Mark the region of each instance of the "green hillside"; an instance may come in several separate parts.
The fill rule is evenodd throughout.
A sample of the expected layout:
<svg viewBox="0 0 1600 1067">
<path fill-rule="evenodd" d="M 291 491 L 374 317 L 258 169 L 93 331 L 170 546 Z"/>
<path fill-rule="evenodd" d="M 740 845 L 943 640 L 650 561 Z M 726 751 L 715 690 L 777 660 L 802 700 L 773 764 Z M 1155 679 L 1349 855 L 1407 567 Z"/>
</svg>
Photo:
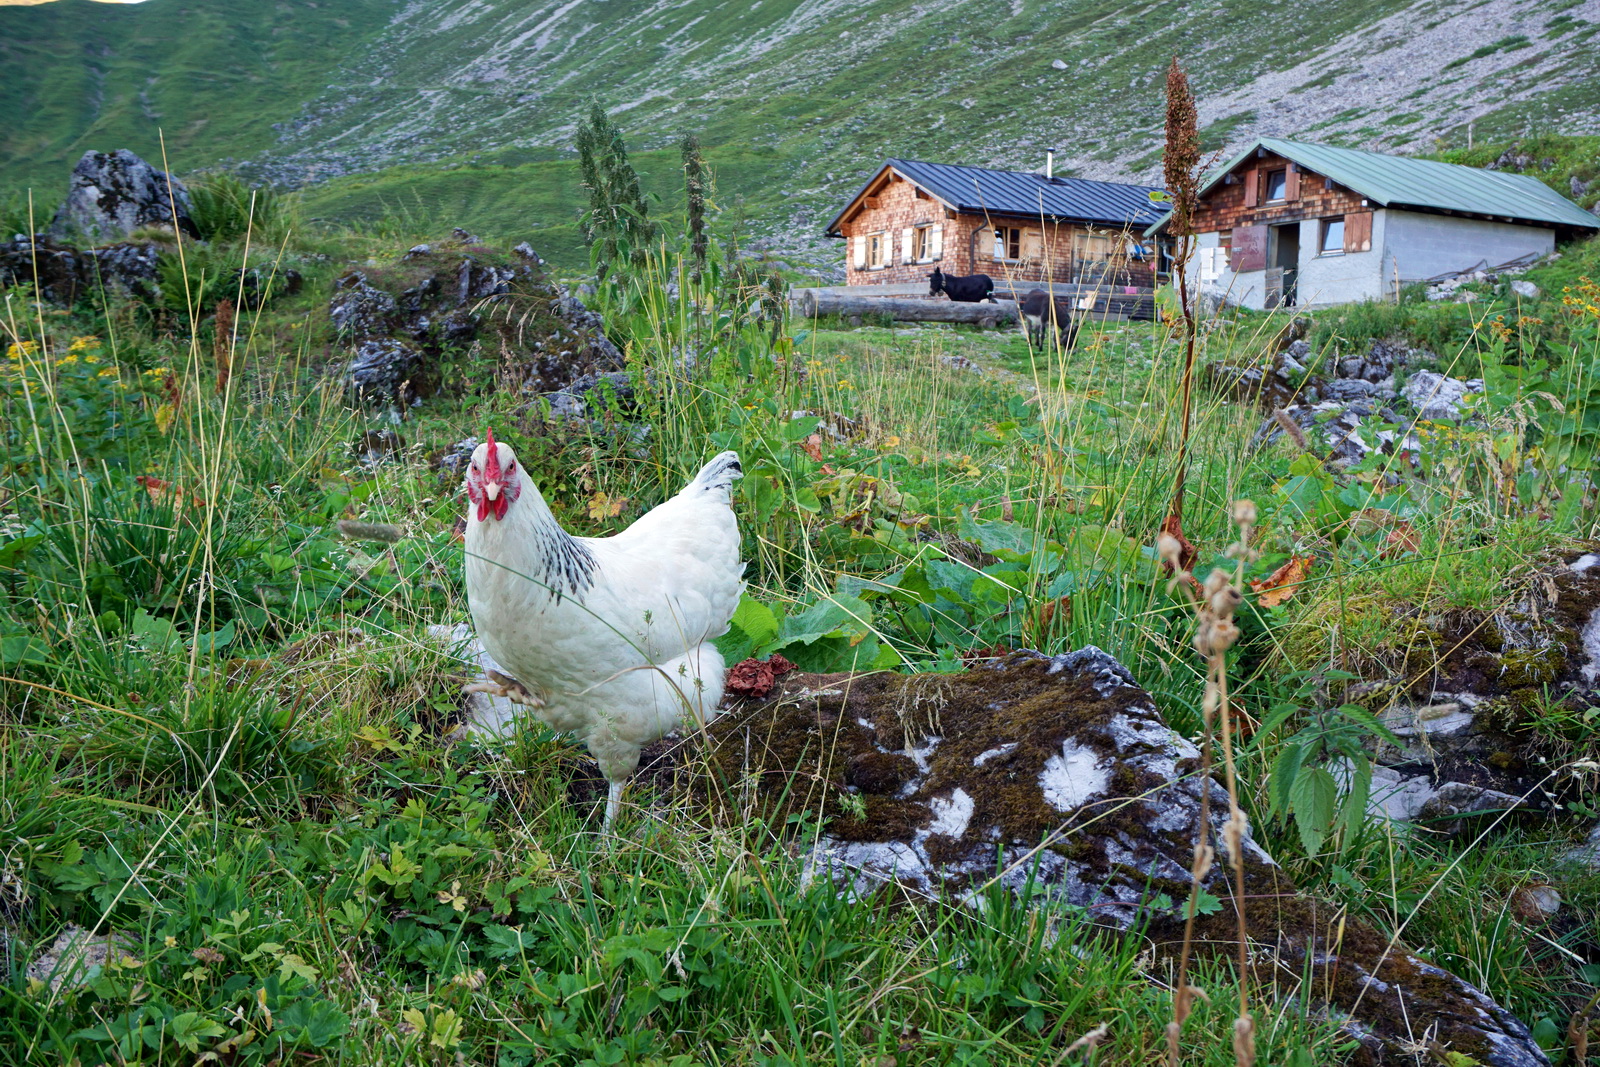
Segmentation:
<svg viewBox="0 0 1600 1067">
<path fill-rule="evenodd" d="M 308 96 L 324 88 L 342 61 L 366 47 L 397 7 L 395 0 L 155 0 L 134 6 L 64 0 L 36 6 L 0 8 L 0 115 L 0 181 L 9 186 L 32 184 L 52 197 L 64 189 L 71 164 L 86 150 L 130 149 L 152 160 L 160 159 L 163 134 L 169 161 L 180 173 L 231 158 L 250 158 L 272 149 L 277 137 L 272 124 L 293 118 Z"/>
<path fill-rule="evenodd" d="M 1351 0 L 1315 5 L 1245 0 L 1155 0 L 1133 7 L 1104 0 L 1009 0 L 974 17 L 971 9 L 898 0 L 692 0 L 668 6 L 642 0 L 280 0 L 155 0 L 126 7 L 67 0 L 34 8 L 0 7 L 0 54 L 9 69 L 0 96 L 12 120 L 0 133 L 0 187 L 39 184 L 50 202 L 82 150 L 126 147 L 155 158 L 160 130 L 178 171 L 225 163 L 273 184 L 308 188 L 311 214 L 352 218 L 421 213 L 431 221 L 539 237 L 559 261 L 572 255 L 571 125 L 587 99 L 597 95 L 623 125 L 652 186 L 665 198 L 677 187 L 672 143 L 686 130 L 703 136 L 727 203 L 742 201 L 759 230 L 785 255 L 821 253 L 820 226 L 865 173 L 888 154 L 1028 168 L 1055 146 L 1061 170 L 1097 178 L 1152 178 L 1158 165 L 1162 67 L 1176 52 L 1190 69 L 1210 147 L 1270 133 L 1415 153 L 1537 134 L 1600 135 L 1600 82 L 1592 77 L 1598 25 L 1593 1 L 1487 0 L 1467 10 L 1440 0 Z"/>
</svg>

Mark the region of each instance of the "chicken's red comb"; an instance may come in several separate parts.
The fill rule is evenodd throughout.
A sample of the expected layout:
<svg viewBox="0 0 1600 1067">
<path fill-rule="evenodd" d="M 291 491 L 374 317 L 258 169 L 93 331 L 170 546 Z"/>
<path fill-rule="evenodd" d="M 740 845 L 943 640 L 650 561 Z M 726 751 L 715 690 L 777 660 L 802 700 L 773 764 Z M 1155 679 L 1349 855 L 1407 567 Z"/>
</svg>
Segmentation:
<svg viewBox="0 0 1600 1067">
<path fill-rule="evenodd" d="M 484 471 L 485 478 L 496 482 L 500 481 L 502 474 L 498 458 L 498 451 L 491 427 L 487 433 L 488 454 L 486 460 Z"/>
</svg>

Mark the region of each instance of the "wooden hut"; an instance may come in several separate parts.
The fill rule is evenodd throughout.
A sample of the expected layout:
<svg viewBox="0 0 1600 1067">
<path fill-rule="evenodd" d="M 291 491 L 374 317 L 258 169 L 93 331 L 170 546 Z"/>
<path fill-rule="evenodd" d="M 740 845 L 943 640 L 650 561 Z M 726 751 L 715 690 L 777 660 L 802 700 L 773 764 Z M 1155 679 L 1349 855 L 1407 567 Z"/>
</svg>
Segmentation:
<svg viewBox="0 0 1600 1067">
<path fill-rule="evenodd" d="M 1152 187 L 1053 176 L 1048 167 L 1045 174 L 889 158 L 827 226 L 826 235 L 846 240 L 847 283 L 853 285 L 922 283 L 935 268 L 952 275 L 989 274 L 1001 292 L 1026 290 L 1048 283 L 1081 283 L 1149 287 L 1158 268 L 1159 245 L 1143 233 L 1162 215 L 1162 205 L 1151 200 Z"/>
</svg>

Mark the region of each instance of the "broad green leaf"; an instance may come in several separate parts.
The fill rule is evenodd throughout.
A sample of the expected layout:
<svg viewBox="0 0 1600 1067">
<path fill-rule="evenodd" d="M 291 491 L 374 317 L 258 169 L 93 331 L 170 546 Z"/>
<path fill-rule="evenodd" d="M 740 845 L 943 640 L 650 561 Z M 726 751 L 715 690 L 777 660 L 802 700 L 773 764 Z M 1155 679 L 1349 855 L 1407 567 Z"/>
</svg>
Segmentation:
<svg viewBox="0 0 1600 1067">
<path fill-rule="evenodd" d="M 349 1031 L 350 1019 L 330 1002 L 322 999 L 300 998 L 281 1008 L 274 1016 L 273 1030 L 289 1035 L 289 1039 L 303 1042 L 313 1048 L 329 1048 Z"/>
<path fill-rule="evenodd" d="M 219 629 L 208 633 L 197 635 L 194 641 L 194 647 L 202 653 L 213 654 L 231 644 L 235 637 L 235 626 L 231 620 Z"/>
<path fill-rule="evenodd" d="M 130 625 L 130 632 L 141 639 L 147 648 L 156 651 L 172 651 L 182 647 L 183 643 L 174 625 L 168 620 L 151 616 L 142 608 L 135 613 Z"/>
<path fill-rule="evenodd" d="M 1333 822 L 1337 798 L 1337 785 L 1331 774 L 1320 767 L 1301 768 L 1291 787 L 1290 797 L 1294 812 L 1296 826 L 1308 855 L 1316 856 Z"/>
<path fill-rule="evenodd" d="M 1283 746 L 1273 764 L 1270 782 L 1270 802 L 1275 813 L 1287 813 L 1291 806 L 1291 791 L 1293 784 L 1300 774 L 1303 749 L 1298 743 L 1290 742 Z"/>
</svg>

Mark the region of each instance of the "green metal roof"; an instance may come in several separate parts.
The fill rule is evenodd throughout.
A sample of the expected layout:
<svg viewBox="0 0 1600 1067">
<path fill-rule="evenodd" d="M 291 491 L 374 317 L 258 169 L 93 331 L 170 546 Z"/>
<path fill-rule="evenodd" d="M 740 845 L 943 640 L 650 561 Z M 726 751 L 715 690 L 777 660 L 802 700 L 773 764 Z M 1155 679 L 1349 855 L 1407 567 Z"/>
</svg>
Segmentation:
<svg viewBox="0 0 1600 1067">
<path fill-rule="evenodd" d="M 1199 192 L 1203 197 L 1261 149 L 1283 157 L 1368 199 L 1376 206 L 1452 213 L 1600 230 L 1600 220 L 1534 177 L 1435 161 L 1263 137 L 1206 179 Z M 1165 225 L 1170 212 L 1146 232 L 1155 233 Z"/>
</svg>

